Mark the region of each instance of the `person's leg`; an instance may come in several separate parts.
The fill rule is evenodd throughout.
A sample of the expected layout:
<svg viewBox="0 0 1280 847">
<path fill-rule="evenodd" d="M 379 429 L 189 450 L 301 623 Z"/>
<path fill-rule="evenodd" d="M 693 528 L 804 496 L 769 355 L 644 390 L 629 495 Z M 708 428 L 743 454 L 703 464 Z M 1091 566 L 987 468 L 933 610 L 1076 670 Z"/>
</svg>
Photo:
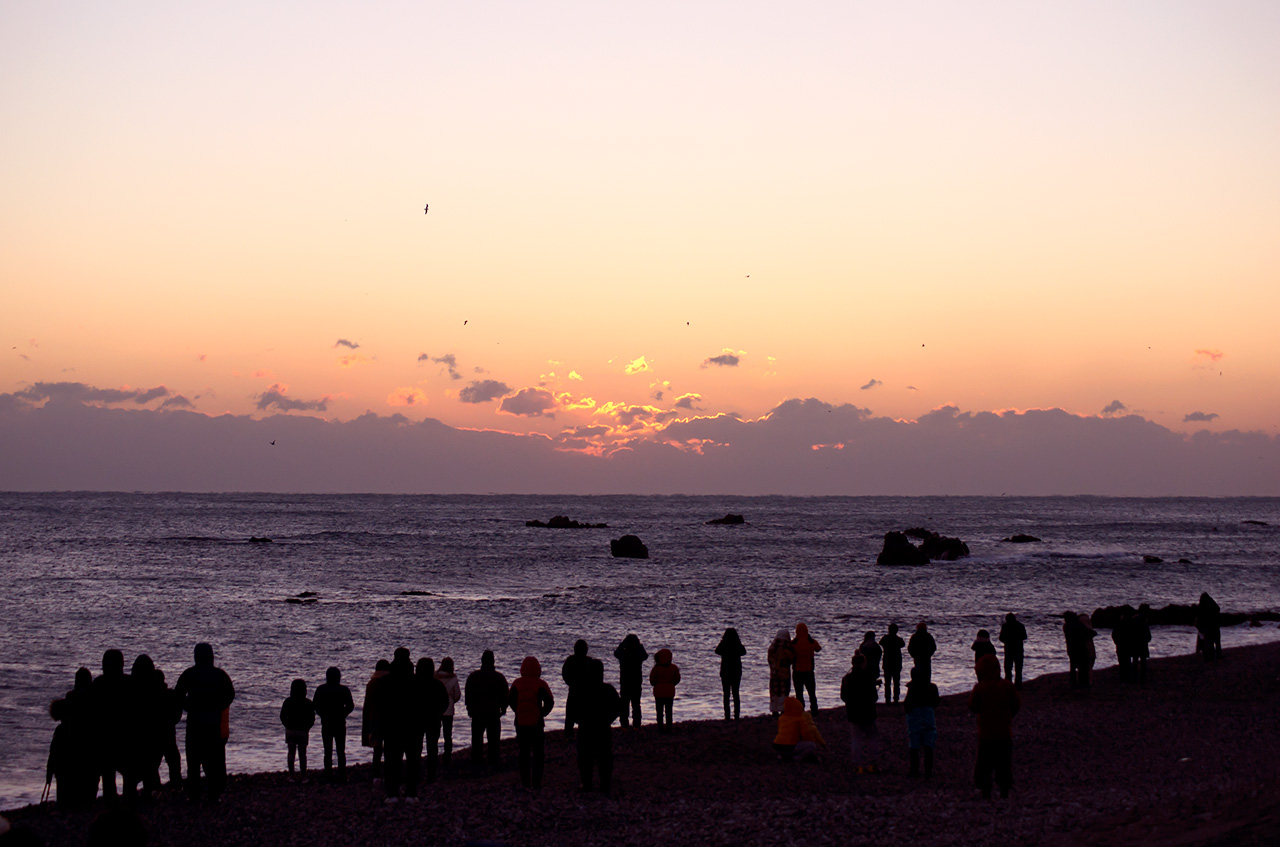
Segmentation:
<svg viewBox="0 0 1280 847">
<path fill-rule="evenodd" d="M 328 780 L 332 777 L 333 754 L 334 738 L 333 731 L 329 726 L 322 724 L 321 731 L 323 754 L 323 774 L 325 779 Z"/>
<path fill-rule="evenodd" d="M 381 778 L 383 774 L 383 763 L 385 751 L 385 742 L 380 738 L 375 738 L 372 755 L 371 774 L 372 778 Z"/>
<path fill-rule="evenodd" d="M 384 789 L 387 798 L 398 798 L 404 773 L 404 746 L 401 739 L 388 737 L 384 741 Z"/>
<path fill-rule="evenodd" d="M 595 731 L 580 733 L 577 744 L 577 763 L 580 779 L 581 790 L 588 791 L 592 790 L 593 776 L 593 768 L 595 752 Z"/>
<path fill-rule="evenodd" d="M 723 677 L 721 679 L 722 684 L 723 706 L 724 718 L 726 721 L 731 719 L 730 705 L 731 701 L 731 681 Z"/>
<path fill-rule="evenodd" d="M 531 727 L 532 743 L 532 787 L 536 790 L 541 788 L 545 762 L 545 735 L 543 727 Z"/>
<path fill-rule="evenodd" d="M 1016 676 L 1015 681 L 1015 688 L 1020 689 L 1022 685 L 1023 675 L 1024 655 L 1020 652 L 1015 658 L 1015 672 Z"/>
<path fill-rule="evenodd" d="M 443 746 L 442 765 L 446 769 L 450 766 L 453 743 L 453 725 L 454 717 L 451 715 L 442 717 Z"/>
<path fill-rule="evenodd" d="M 599 773 L 600 790 L 607 795 L 611 790 L 613 766 L 613 754 L 611 730 L 607 728 L 595 739 L 595 757 Z"/>
<path fill-rule="evenodd" d="M 923 751 L 924 759 L 924 776 L 928 778 L 932 777 L 934 757 L 934 747 L 930 746 L 926 746 Z"/>
<path fill-rule="evenodd" d="M 478 717 L 473 717 L 471 721 L 471 758 L 473 762 L 478 763 L 483 760 L 483 743 L 486 726 L 485 720 Z"/>
<path fill-rule="evenodd" d="M 486 721 L 486 733 L 488 737 L 488 760 L 491 765 L 498 765 L 500 760 L 500 743 L 501 739 L 500 720 L 500 716 L 494 716 Z"/>
<path fill-rule="evenodd" d="M 733 712 L 733 717 L 735 721 L 740 719 L 740 679 L 733 679 L 732 684 Z"/>
<path fill-rule="evenodd" d="M 216 802 L 225 789 L 227 780 L 226 757 L 226 739 L 221 738 L 219 730 L 214 729 L 212 739 L 210 743 L 211 750 L 210 761 L 205 769 L 209 779 L 209 795 L 211 800 Z"/>
<path fill-rule="evenodd" d="M 984 799 L 989 799 L 991 795 L 991 775 L 992 767 L 990 759 L 989 742 L 979 741 L 974 773 L 975 786 L 980 790 Z"/>
<path fill-rule="evenodd" d="M 405 752 L 406 762 L 404 771 L 405 797 L 417 797 L 417 789 L 422 766 L 420 746 L 415 739 L 407 744 Z"/>
<path fill-rule="evenodd" d="M 849 723 L 850 737 L 850 759 L 851 763 L 855 768 L 860 770 L 862 766 L 860 744 L 860 736 L 858 726 L 853 723 Z"/>
<path fill-rule="evenodd" d="M 995 778 L 1001 798 L 1007 798 L 1012 782 L 1012 739 L 1004 739 L 994 744 L 993 758 L 994 762 Z"/>
<path fill-rule="evenodd" d="M 574 740 L 575 713 L 575 698 L 571 690 L 566 698 L 565 709 L 565 717 L 564 736 L 566 740 L 570 741 Z"/>
<path fill-rule="evenodd" d="M 166 733 L 163 756 L 168 769 L 170 785 L 180 786 L 182 782 L 181 769 L 181 761 L 176 740 L 176 728 L 170 728 Z"/>
<path fill-rule="evenodd" d="M 430 720 L 425 732 L 424 739 L 426 747 L 426 780 L 433 783 L 436 778 L 438 762 L 438 748 L 441 725 L 440 720 Z"/>
<path fill-rule="evenodd" d="M 346 754 L 345 750 L 346 730 L 345 721 L 333 728 L 333 735 L 338 767 L 338 778 L 340 782 L 346 782 Z"/>
<path fill-rule="evenodd" d="M 633 723 L 636 728 L 640 727 L 642 723 L 642 689 L 638 686 L 633 689 L 631 697 L 632 701 L 633 719 Z"/>
<path fill-rule="evenodd" d="M 297 747 L 297 743 L 290 734 L 286 731 L 287 759 L 287 769 L 290 774 L 293 774 L 295 769 L 295 759 Z"/>
<path fill-rule="evenodd" d="M 298 742 L 298 747 L 299 769 L 302 776 L 306 776 L 307 766 L 307 749 L 309 738 L 309 733 L 303 733 Z"/>
<path fill-rule="evenodd" d="M 516 730 L 516 736 L 518 748 L 518 769 L 522 786 L 526 789 L 532 788 L 532 740 L 530 732 L 531 728 L 517 725 Z"/>
<path fill-rule="evenodd" d="M 187 788 L 190 799 L 194 801 L 199 798 L 200 790 L 200 771 L 204 761 L 202 746 L 198 729 L 194 731 L 189 725 L 186 735 L 185 744 L 188 771 L 187 776 Z"/>
</svg>

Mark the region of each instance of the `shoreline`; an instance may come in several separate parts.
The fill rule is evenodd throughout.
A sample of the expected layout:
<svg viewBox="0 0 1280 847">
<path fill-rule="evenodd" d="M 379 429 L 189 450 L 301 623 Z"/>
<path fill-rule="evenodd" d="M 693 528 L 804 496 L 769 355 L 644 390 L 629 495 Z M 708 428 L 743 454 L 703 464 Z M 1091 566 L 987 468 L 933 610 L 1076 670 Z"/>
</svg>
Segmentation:
<svg viewBox="0 0 1280 847">
<path fill-rule="evenodd" d="M 821 709 L 815 719 L 829 746 L 819 764 L 779 763 L 769 748 L 777 722 L 769 716 L 678 722 L 673 733 L 614 729 L 615 787 L 611 797 L 578 791 L 575 751 L 559 729 L 547 731 L 545 787 L 536 794 L 520 790 L 514 742 L 504 740 L 497 770 L 473 769 L 466 748 L 456 749 L 449 776 L 419 787 L 420 804 L 387 806 L 372 785 L 367 763 L 350 767 L 347 785 L 323 785 L 315 768 L 307 785 L 294 782 L 283 771 L 232 776 L 221 805 L 192 805 L 170 790 L 138 809 L 152 845 L 379 844 L 415 839 L 462 844 L 471 840 L 563 847 L 652 843 L 783 844 L 790 842 L 968 844 L 1011 840 L 1032 844 L 1146 844 L 1269 843 L 1280 823 L 1280 782 L 1274 762 L 1280 751 L 1280 723 L 1271 711 L 1280 701 L 1280 642 L 1226 649 L 1224 660 L 1210 663 L 1190 655 L 1151 660 L 1147 686 L 1120 683 L 1114 667 L 1097 671 L 1089 691 L 1070 689 L 1062 672 L 1025 681 L 1022 711 L 1014 723 L 1014 792 L 1008 800 L 982 801 L 971 784 L 976 731 L 963 694 L 947 695 L 938 710 L 938 751 L 933 780 L 908 779 L 905 721 L 898 706 L 878 706 L 882 774 L 855 775 L 849 763 L 849 730 L 842 707 Z M 28 829 L 49 845 L 83 844 L 89 823 L 106 807 L 99 801 L 92 810 L 64 814 L 48 802 L 4 812 L 15 827 Z M 349 758 L 368 762 L 366 752 L 348 726 Z M 317 730 L 308 748 L 313 762 L 323 761 Z"/>
</svg>

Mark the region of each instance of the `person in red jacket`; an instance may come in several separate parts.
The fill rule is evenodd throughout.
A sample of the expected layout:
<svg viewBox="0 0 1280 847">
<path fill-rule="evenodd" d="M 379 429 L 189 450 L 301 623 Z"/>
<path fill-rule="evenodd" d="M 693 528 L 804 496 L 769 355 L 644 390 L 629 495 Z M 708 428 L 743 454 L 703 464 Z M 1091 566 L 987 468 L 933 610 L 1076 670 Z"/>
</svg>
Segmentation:
<svg viewBox="0 0 1280 847">
<path fill-rule="evenodd" d="M 670 649 L 664 648 L 655 653 L 655 664 L 650 673 L 650 682 L 653 687 L 659 730 L 671 731 L 673 723 L 673 703 L 675 696 L 675 687 L 680 681 L 679 667 L 672 663 L 673 655 Z"/>
<path fill-rule="evenodd" d="M 978 659 L 976 671 L 979 680 L 971 692 L 968 703 L 970 711 L 977 715 L 978 739 L 978 751 L 975 766 L 975 782 L 985 800 L 991 798 L 992 771 L 1002 799 L 1007 797 L 1012 783 L 1012 721 L 1022 705 L 1014 684 L 1000 678 L 1000 664 L 995 655 L 987 654 Z"/>
<path fill-rule="evenodd" d="M 520 676 L 510 687 L 509 704 L 513 711 L 519 754 L 519 769 L 522 785 L 526 789 L 540 789 L 545 760 L 544 726 L 546 717 L 553 709 L 554 701 L 549 685 L 541 678 L 541 665 L 534 656 L 528 656 L 522 662 Z"/>
<path fill-rule="evenodd" d="M 795 657 L 794 672 L 795 696 L 804 705 L 804 692 L 807 688 L 809 695 L 809 711 L 817 711 L 815 687 L 815 669 L 814 654 L 822 649 L 821 644 L 810 636 L 806 624 L 802 622 L 796 625 L 793 646 Z"/>
</svg>

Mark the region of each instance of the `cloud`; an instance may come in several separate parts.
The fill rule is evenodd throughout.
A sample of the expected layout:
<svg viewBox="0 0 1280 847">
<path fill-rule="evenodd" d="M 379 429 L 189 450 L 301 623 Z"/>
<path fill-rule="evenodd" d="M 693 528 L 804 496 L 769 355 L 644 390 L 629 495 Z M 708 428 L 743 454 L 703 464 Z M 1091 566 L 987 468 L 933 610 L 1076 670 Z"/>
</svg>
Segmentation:
<svg viewBox="0 0 1280 847">
<path fill-rule="evenodd" d="M 496 380 L 483 380 L 471 382 L 459 392 L 459 400 L 464 403 L 475 404 L 490 402 L 510 393 L 512 389 L 504 383 Z"/>
<path fill-rule="evenodd" d="M 127 402 L 143 405 L 159 398 L 172 394 L 164 385 L 149 389 L 132 389 L 125 387 L 118 389 L 103 389 L 76 382 L 66 382 L 50 383 L 38 382 L 11 395 L 15 400 L 28 404 L 38 404 L 46 401 L 115 404 Z"/>
<path fill-rule="evenodd" d="M 1103 408 L 1099 414 L 1103 416 L 1114 416 L 1119 415 L 1127 411 L 1127 406 L 1117 399 L 1113 401 Z"/>
<path fill-rule="evenodd" d="M 1184 416 L 1183 422 L 1211 422 L 1220 416 L 1216 413 L 1207 413 L 1199 411 L 1195 411 Z"/>
<path fill-rule="evenodd" d="M 275 377 L 274 373 L 269 369 L 260 369 L 255 371 L 251 374 L 252 378 L 261 379 L 274 379 Z"/>
<path fill-rule="evenodd" d="M 273 408 L 283 412 L 296 411 L 326 411 L 330 397 L 326 396 L 318 400 L 304 400 L 291 398 L 286 396 L 287 386 L 281 383 L 273 383 L 268 389 L 255 397 L 257 410 L 267 410 Z"/>
<path fill-rule="evenodd" d="M 702 362 L 700 367 L 704 369 L 712 365 L 723 367 L 737 367 L 740 363 L 744 351 L 738 351 L 736 354 L 732 349 L 724 348 L 720 354 L 706 359 Z"/>
<path fill-rule="evenodd" d="M 1199 364 L 1202 366 L 1209 366 L 1215 364 L 1221 360 L 1225 355 L 1222 351 L 1214 349 L 1201 348 L 1195 350 L 1193 356 L 1193 364 Z"/>
<path fill-rule="evenodd" d="M 667 391 L 671 390 L 671 382 L 665 381 L 654 382 L 650 384 L 650 398 L 656 401 L 661 402 L 664 398 Z"/>
<path fill-rule="evenodd" d="M 568 375 L 568 379 L 575 381 L 582 381 L 583 377 L 577 372 L 572 369 Z"/>
<path fill-rule="evenodd" d="M 877 379 L 871 378 L 869 382 L 859 387 L 862 390 L 868 390 L 883 385 L 883 382 Z"/>
<path fill-rule="evenodd" d="M 512 395 L 504 398 L 498 411 L 517 416 L 553 418 L 557 403 L 556 397 L 548 390 L 541 388 L 525 388 Z"/>
<path fill-rule="evenodd" d="M 640 373 L 649 370 L 650 365 L 643 355 L 628 363 L 624 368 L 624 372 L 629 375 Z"/>
<path fill-rule="evenodd" d="M 359 348 L 361 344 L 345 339 L 339 339 L 334 343 L 333 347 L 336 348 L 340 346 L 354 350 Z"/>
<path fill-rule="evenodd" d="M 348 354 L 339 357 L 338 362 L 339 366 L 344 369 L 348 369 L 357 365 L 369 363 L 374 360 L 359 354 Z"/>
<path fill-rule="evenodd" d="M 430 358 L 432 362 L 445 365 L 451 380 L 461 380 L 462 377 L 458 370 L 456 355 L 452 353 L 448 353 L 441 356 Z M 422 356 L 420 356 L 418 361 L 422 361 Z"/>
<path fill-rule="evenodd" d="M 194 404 L 189 399 L 182 395 L 175 395 L 170 397 L 160 404 L 160 409 L 195 409 Z"/>
<path fill-rule="evenodd" d="M 695 403 L 702 401 L 701 395 L 696 393 L 687 393 L 674 400 L 673 408 L 692 410 L 699 410 Z"/>
<path fill-rule="evenodd" d="M 402 387 L 394 390 L 388 395 L 387 400 L 388 405 L 409 407 L 427 405 L 428 397 L 424 391 L 415 387 Z"/>
<path fill-rule="evenodd" d="M 430 355 L 424 352 L 417 357 L 417 361 L 420 365 L 423 362 L 430 362 Z"/>
<path fill-rule="evenodd" d="M 918 390 L 915 386 L 911 385 L 907 385 L 905 390 L 912 391 L 918 391 Z"/>
</svg>

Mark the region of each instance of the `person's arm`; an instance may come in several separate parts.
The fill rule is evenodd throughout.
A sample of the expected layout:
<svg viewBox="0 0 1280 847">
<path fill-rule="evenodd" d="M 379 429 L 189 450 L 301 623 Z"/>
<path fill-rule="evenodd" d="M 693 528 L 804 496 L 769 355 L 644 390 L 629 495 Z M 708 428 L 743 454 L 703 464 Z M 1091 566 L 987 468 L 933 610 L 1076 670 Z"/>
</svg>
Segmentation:
<svg viewBox="0 0 1280 847">
<path fill-rule="evenodd" d="M 551 691 L 548 685 L 544 684 L 540 687 L 538 695 L 541 714 L 543 718 L 550 714 L 554 706 L 554 699 Z"/>
<path fill-rule="evenodd" d="M 354 702 L 349 688 L 343 686 L 341 692 L 344 699 L 341 702 L 341 706 L 342 716 L 344 720 L 350 714 L 354 711 Z"/>
</svg>

